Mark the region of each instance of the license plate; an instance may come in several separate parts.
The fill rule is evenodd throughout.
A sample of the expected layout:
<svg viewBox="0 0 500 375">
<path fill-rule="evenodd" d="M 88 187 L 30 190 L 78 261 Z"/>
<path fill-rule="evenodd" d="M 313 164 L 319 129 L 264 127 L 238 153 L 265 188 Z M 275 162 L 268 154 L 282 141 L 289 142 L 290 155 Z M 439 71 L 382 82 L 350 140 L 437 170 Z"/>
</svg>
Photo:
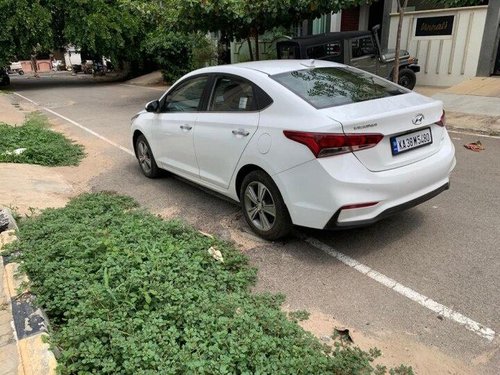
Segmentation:
<svg viewBox="0 0 500 375">
<path fill-rule="evenodd" d="M 413 132 L 393 137 L 390 138 L 392 154 L 395 155 L 414 149 L 427 145 L 432 143 L 432 134 L 430 128 L 426 128 L 418 131 Z"/>
</svg>

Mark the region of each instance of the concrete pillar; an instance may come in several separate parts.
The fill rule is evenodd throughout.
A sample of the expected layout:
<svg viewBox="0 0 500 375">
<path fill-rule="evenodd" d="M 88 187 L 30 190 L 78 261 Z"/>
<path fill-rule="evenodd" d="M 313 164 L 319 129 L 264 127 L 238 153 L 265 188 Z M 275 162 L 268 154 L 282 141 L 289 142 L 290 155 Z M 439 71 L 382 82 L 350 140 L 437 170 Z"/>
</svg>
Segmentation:
<svg viewBox="0 0 500 375">
<path fill-rule="evenodd" d="M 495 61 L 499 44 L 500 31 L 499 33 L 500 25 L 500 1 L 494 1 L 490 0 L 489 3 L 486 17 L 482 42 L 481 47 L 477 71 L 476 75 L 485 77 L 489 76 L 493 73 Z"/>
<path fill-rule="evenodd" d="M 384 5 L 382 22 L 381 29 L 381 35 L 380 39 L 382 51 L 388 48 L 389 35 L 390 27 L 390 15 L 392 11 L 393 13 L 394 4 L 394 0 L 384 0 Z M 392 46 L 393 49 L 396 46 Z"/>
</svg>

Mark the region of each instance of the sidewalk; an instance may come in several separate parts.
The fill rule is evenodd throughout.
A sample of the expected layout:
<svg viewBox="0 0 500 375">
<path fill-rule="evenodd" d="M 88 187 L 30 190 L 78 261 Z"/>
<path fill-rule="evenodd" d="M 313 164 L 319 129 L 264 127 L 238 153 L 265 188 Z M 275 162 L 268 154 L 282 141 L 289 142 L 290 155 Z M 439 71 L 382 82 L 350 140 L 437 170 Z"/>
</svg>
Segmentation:
<svg viewBox="0 0 500 375">
<path fill-rule="evenodd" d="M 442 88 L 426 86 L 418 86 L 413 90 L 422 94 L 443 101 L 447 119 L 447 128 L 476 132 L 489 135 L 500 136 L 500 77 L 476 77 L 449 88 Z"/>
</svg>

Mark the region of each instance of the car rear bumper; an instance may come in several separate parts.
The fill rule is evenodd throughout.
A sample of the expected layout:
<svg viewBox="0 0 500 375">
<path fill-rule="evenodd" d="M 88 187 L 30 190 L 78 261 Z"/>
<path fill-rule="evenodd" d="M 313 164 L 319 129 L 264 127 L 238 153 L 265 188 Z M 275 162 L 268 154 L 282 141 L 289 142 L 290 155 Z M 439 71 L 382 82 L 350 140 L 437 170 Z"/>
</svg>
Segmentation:
<svg viewBox="0 0 500 375">
<path fill-rule="evenodd" d="M 392 215 L 405 210 L 416 206 L 438 195 L 442 192 L 449 189 L 450 185 L 449 182 L 444 185 L 428 193 L 407 202 L 389 208 L 373 218 L 369 219 L 344 223 L 338 221 L 342 209 L 339 209 L 332 217 L 323 229 L 348 229 L 367 226 Z"/>
<path fill-rule="evenodd" d="M 294 224 L 318 229 L 329 228 L 346 228 L 371 224 L 389 215 L 417 205 L 447 189 L 449 185 L 449 176 L 455 165 L 454 147 L 448 136 L 446 135 L 438 152 L 422 160 L 405 166 L 378 172 L 370 171 L 352 154 L 313 160 L 273 176 L 282 194 Z M 367 203 L 378 202 L 367 207 L 348 209 L 341 208 L 350 205 Z"/>
</svg>

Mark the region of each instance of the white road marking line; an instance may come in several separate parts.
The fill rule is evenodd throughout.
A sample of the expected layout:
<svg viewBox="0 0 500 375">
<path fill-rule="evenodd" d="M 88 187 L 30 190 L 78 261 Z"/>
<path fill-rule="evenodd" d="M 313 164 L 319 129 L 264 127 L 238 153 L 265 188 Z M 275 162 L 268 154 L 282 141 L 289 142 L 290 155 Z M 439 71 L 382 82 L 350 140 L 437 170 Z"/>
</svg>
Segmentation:
<svg viewBox="0 0 500 375">
<path fill-rule="evenodd" d="M 135 153 L 131 150 L 116 143 L 105 137 L 86 127 L 73 120 L 70 119 L 48 108 L 43 106 L 36 102 L 18 93 L 14 92 L 14 94 L 31 103 L 56 116 L 72 124 L 89 133 L 110 144 L 115 147 L 116 147 L 130 155 L 135 157 Z"/>
<path fill-rule="evenodd" d="M 124 86 L 136 88 L 140 88 L 154 90 L 159 91 L 166 92 L 167 90 L 170 86 L 167 86 L 163 88 L 157 87 L 153 87 L 137 85 L 129 84 L 123 84 L 122 82 L 121 86 Z"/>
<path fill-rule="evenodd" d="M 326 244 L 312 237 L 301 236 L 301 239 L 308 243 L 312 246 L 335 258 L 341 262 L 394 291 L 415 302 L 416 302 L 430 310 L 463 326 L 467 329 L 473 332 L 491 342 L 495 336 L 495 331 L 431 299 L 421 294 L 414 290 L 403 285 L 387 276 L 378 272 L 350 257 L 338 251 Z"/>
<path fill-rule="evenodd" d="M 495 336 L 495 331 L 421 294 L 378 272 L 350 257 L 338 251 L 318 240 L 310 237 L 302 237 L 303 240 L 312 246 L 335 258 L 341 262 L 387 287 L 434 312 L 439 314 L 444 317 L 454 321 L 491 342 Z M 135 156 L 134 152 L 112 141 L 90 129 L 54 111 L 42 106 L 34 101 L 18 93 L 14 94 L 51 113 L 63 119 L 131 155 Z"/>
<path fill-rule="evenodd" d="M 500 139 L 500 136 L 483 134 L 477 133 L 472 132 L 463 130 L 453 130 L 453 128 L 449 128 L 446 130 L 450 133 L 454 133 L 467 135 L 474 136 L 490 138 L 496 139 Z"/>
</svg>

